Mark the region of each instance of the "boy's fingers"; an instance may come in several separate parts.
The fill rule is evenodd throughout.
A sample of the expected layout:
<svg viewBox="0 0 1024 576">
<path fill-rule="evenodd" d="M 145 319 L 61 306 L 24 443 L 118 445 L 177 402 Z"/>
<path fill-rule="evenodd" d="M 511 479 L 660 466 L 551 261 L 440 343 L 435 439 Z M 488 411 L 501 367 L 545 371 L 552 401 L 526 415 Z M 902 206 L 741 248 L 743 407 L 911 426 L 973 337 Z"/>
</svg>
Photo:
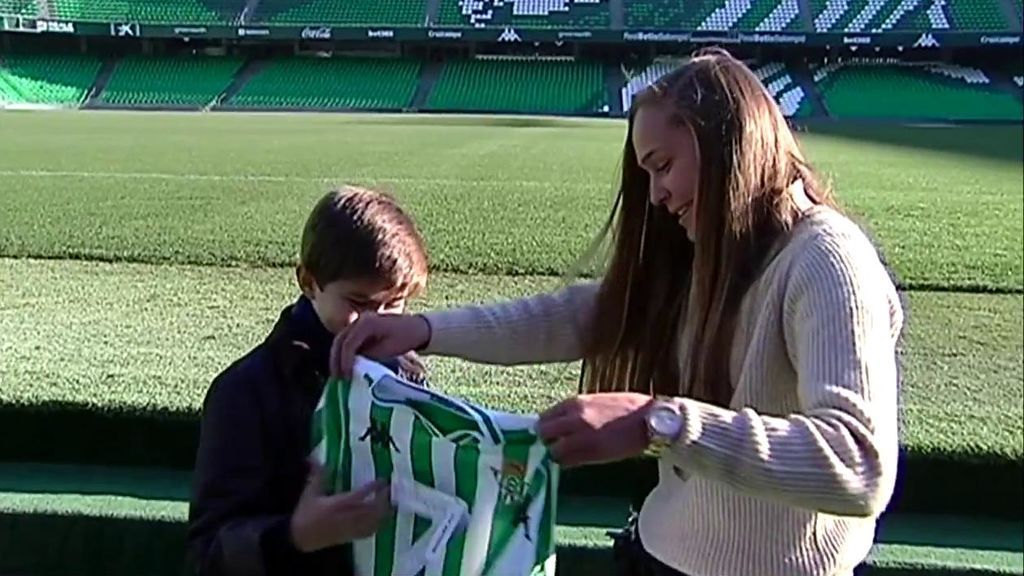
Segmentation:
<svg viewBox="0 0 1024 576">
<path fill-rule="evenodd" d="M 353 491 L 336 495 L 331 497 L 330 505 L 335 508 L 342 508 L 346 509 L 356 507 L 376 501 L 380 497 L 378 493 L 383 492 L 388 496 L 390 491 L 386 483 L 382 480 L 376 480 Z M 367 501 L 370 496 L 374 496 L 373 500 Z"/>
<path fill-rule="evenodd" d="M 323 491 L 323 477 L 324 469 L 322 465 L 311 457 L 308 461 L 309 467 L 309 472 L 307 476 L 307 482 L 303 492 L 303 497 L 320 495 Z"/>
</svg>

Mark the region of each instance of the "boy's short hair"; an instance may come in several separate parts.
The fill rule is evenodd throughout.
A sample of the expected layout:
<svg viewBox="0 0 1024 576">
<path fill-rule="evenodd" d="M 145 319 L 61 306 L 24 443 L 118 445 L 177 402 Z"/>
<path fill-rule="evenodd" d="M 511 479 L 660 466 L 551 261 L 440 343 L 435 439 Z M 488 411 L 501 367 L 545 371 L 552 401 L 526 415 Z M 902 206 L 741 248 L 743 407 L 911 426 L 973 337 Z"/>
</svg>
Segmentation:
<svg viewBox="0 0 1024 576">
<path fill-rule="evenodd" d="M 415 296 L 425 289 L 428 272 L 428 262 L 423 240 L 410 217 L 403 211 L 392 197 L 384 193 L 353 186 L 345 186 L 325 194 L 315 205 L 304 226 L 301 242 L 300 262 L 310 273 L 321 288 L 337 280 L 382 280 L 387 282 L 396 296 L 407 297 Z"/>
</svg>

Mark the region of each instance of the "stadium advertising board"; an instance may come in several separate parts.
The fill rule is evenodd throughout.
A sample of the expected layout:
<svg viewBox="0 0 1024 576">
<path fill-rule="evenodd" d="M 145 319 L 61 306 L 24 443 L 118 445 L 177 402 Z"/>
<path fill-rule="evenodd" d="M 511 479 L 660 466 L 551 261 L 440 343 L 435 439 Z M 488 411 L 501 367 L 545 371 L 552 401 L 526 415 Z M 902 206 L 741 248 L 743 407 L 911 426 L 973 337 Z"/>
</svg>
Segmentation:
<svg viewBox="0 0 1024 576">
<path fill-rule="evenodd" d="M 153 25 L 130 22 L 107 23 L 62 21 L 13 17 L 3 17 L 3 30 L 11 32 L 65 34 L 135 38 L 188 38 L 333 41 L 459 42 L 534 43 L 631 43 L 751 45 L 793 45 L 840 48 L 873 47 L 893 47 L 928 48 L 982 46 L 1018 46 L 1022 43 L 1020 34 L 972 33 L 939 31 L 877 34 L 777 32 L 711 32 L 678 30 L 540 29 L 509 27 L 462 28 L 452 27 L 359 27 L 313 24 L 305 26 L 207 25 L 183 24 Z"/>
</svg>

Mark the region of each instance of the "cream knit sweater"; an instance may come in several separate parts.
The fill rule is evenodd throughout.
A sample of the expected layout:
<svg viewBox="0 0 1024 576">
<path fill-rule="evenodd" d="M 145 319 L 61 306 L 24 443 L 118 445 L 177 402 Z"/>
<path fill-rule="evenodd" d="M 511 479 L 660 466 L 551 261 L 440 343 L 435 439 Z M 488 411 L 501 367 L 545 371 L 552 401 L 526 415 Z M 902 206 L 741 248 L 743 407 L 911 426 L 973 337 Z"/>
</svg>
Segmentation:
<svg viewBox="0 0 1024 576">
<path fill-rule="evenodd" d="M 817 207 L 808 211 L 744 299 L 732 348 L 731 367 L 734 394 L 729 410 L 680 397 L 677 401 L 686 419 L 681 440 L 659 462 L 660 480 L 639 514 L 639 531 L 646 549 L 663 563 L 692 576 L 848 576 L 867 555 L 873 542 L 876 519 L 886 506 L 894 489 L 898 455 L 896 342 L 904 320 L 898 295 L 872 244 L 855 224 L 829 208 Z M 579 360 L 596 286 L 582 282 L 556 292 L 509 302 L 426 313 L 433 334 L 425 353 L 501 365 Z"/>
</svg>

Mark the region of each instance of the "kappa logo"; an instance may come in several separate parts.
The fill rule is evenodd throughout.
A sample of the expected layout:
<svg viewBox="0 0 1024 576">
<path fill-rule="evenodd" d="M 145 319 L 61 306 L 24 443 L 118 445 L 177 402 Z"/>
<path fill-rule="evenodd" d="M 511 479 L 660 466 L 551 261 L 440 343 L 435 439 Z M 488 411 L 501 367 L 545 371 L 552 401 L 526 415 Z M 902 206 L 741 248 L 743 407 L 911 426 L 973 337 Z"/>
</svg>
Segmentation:
<svg viewBox="0 0 1024 576">
<path fill-rule="evenodd" d="M 921 35 L 913 45 L 914 47 L 921 48 L 929 48 L 940 47 L 940 44 L 936 38 L 929 32 L 925 32 L 921 34 Z"/>
<path fill-rule="evenodd" d="M 505 27 L 503 31 L 498 38 L 498 42 L 521 42 L 522 40 L 520 36 L 514 28 L 509 27 Z"/>
</svg>

